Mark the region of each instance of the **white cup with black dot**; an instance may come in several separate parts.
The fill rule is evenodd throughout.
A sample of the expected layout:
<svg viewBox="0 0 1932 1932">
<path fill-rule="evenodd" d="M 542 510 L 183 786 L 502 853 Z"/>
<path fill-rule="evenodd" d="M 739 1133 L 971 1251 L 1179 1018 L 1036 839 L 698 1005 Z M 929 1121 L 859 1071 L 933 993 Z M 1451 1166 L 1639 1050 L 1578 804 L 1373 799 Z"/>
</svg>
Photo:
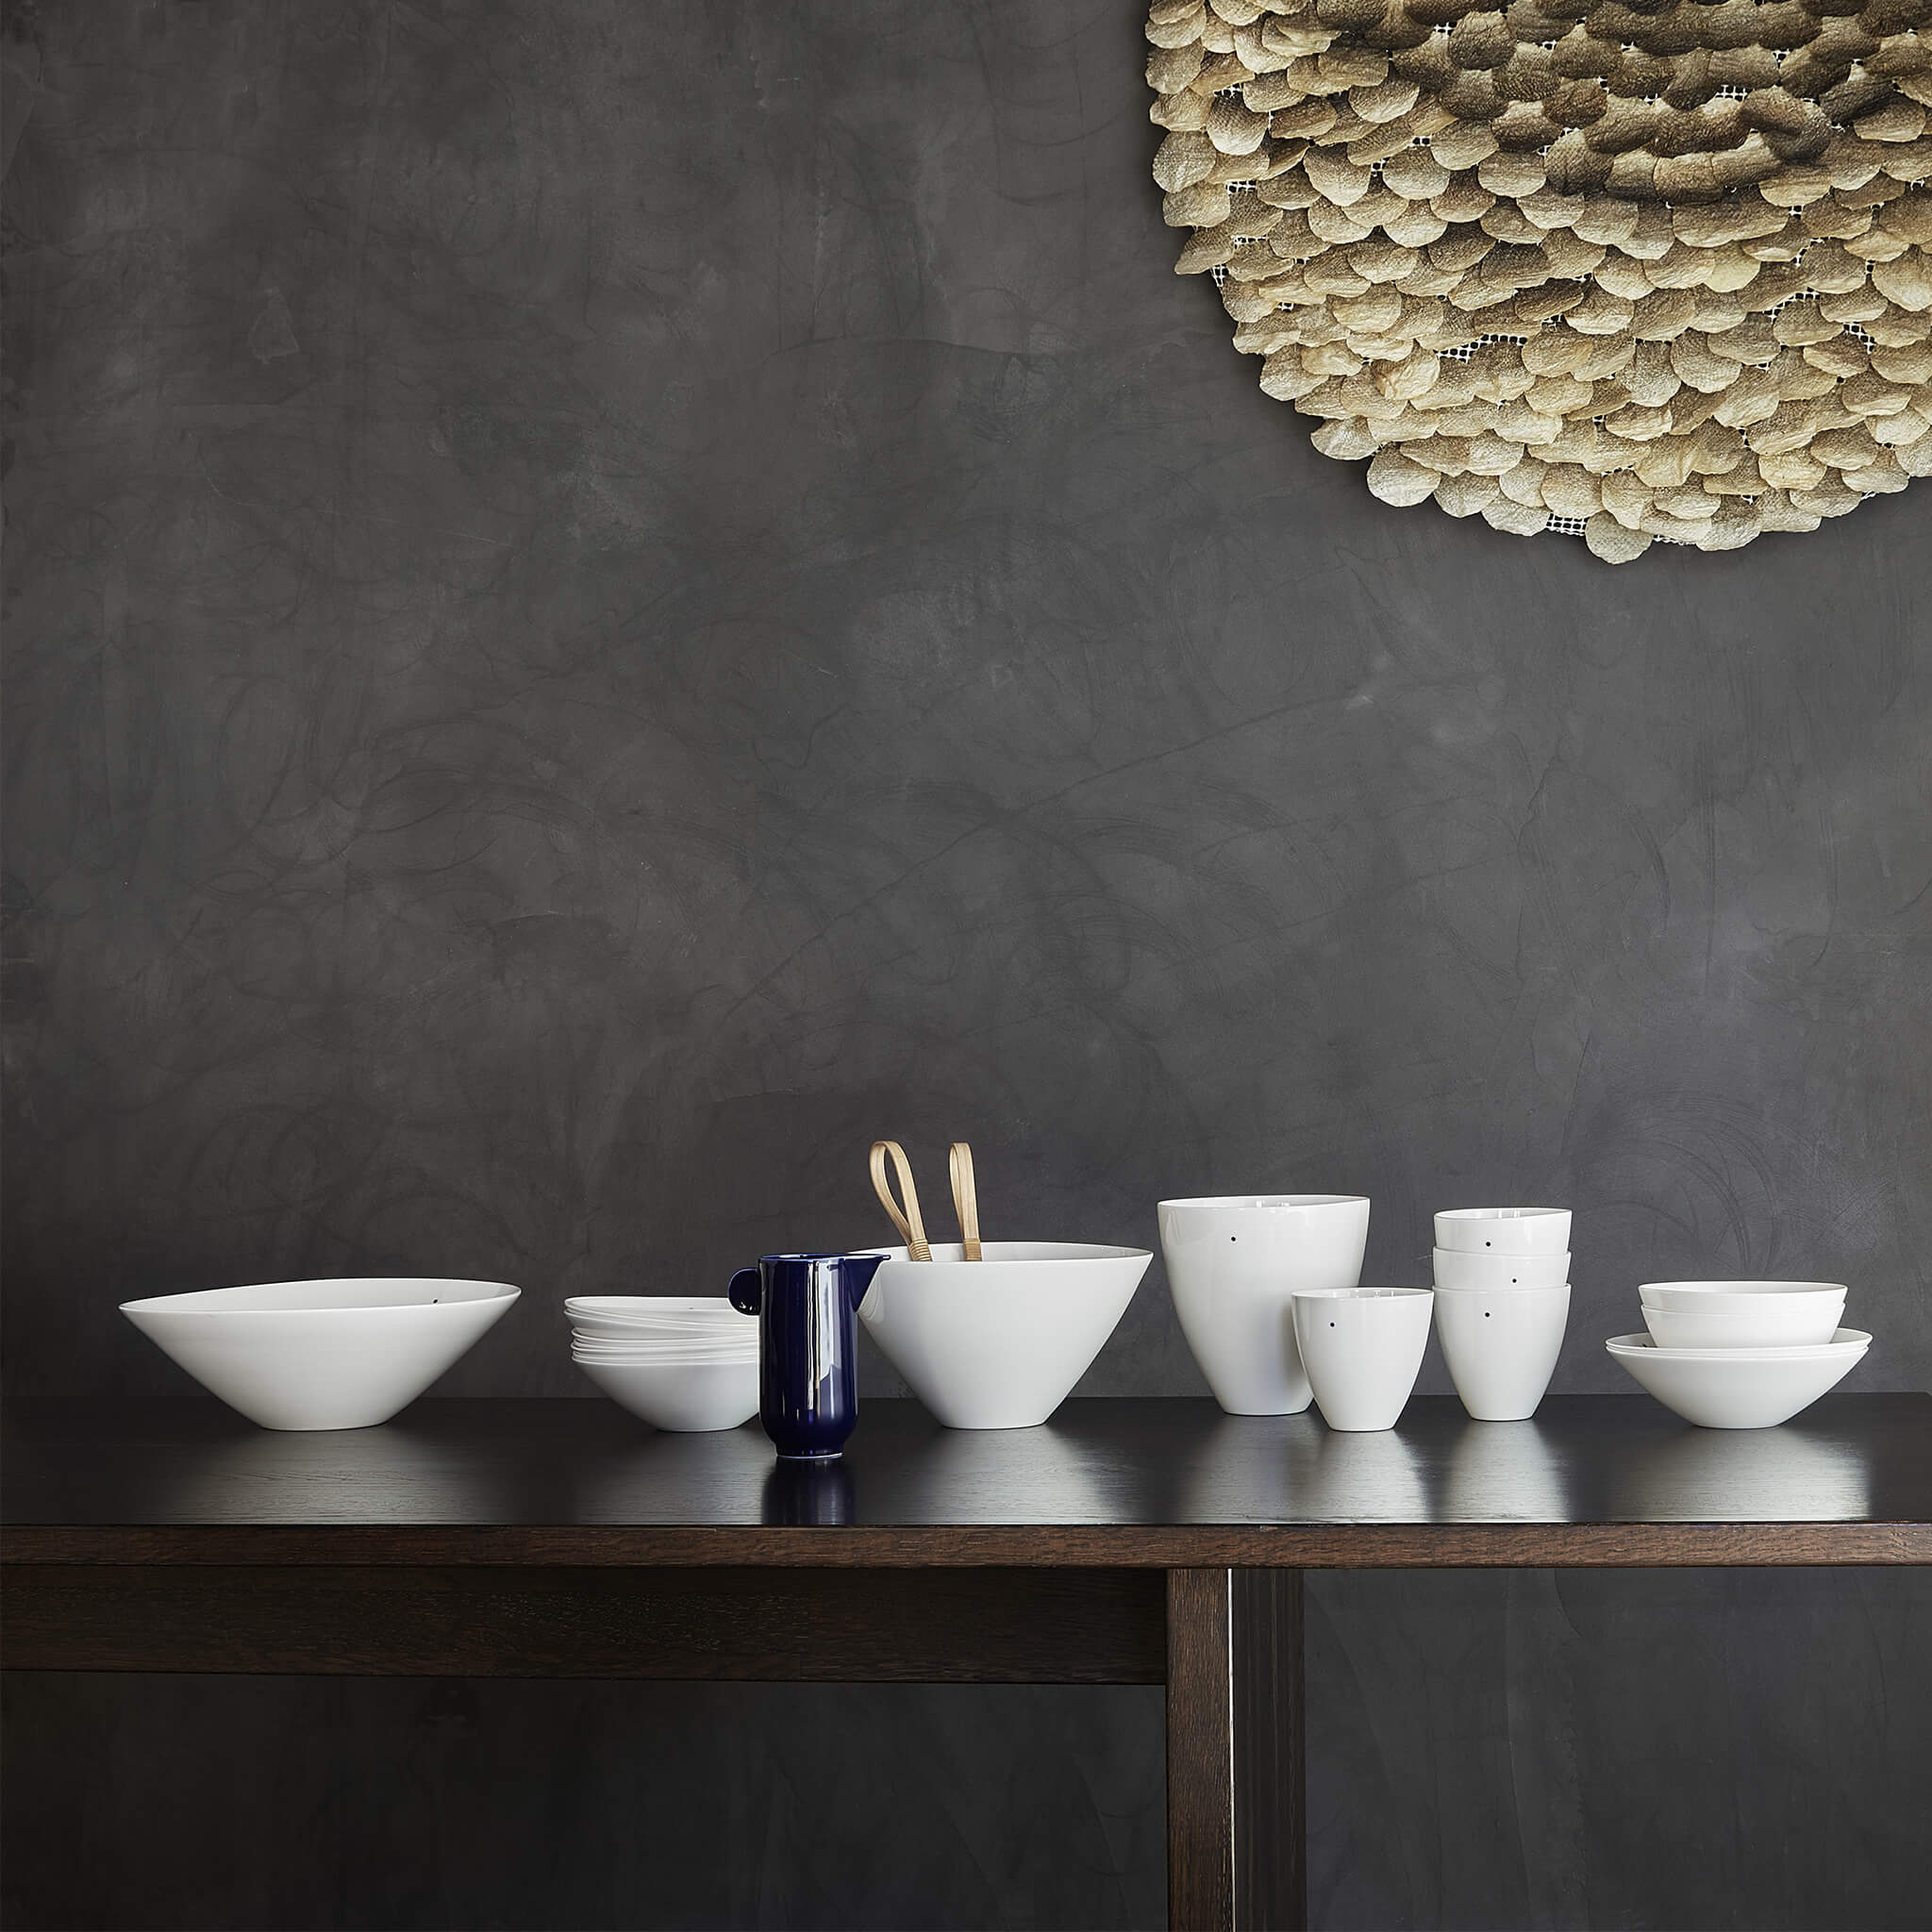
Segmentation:
<svg viewBox="0 0 1932 1932">
<path fill-rule="evenodd" d="M 1481 1422 L 1518 1422 L 1533 1416 L 1552 1378 L 1565 1336 L 1571 1294 L 1567 1283 L 1559 1288 L 1496 1288 L 1445 1291 L 1435 1298 L 1435 1327 L 1456 1389 L 1471 1417 Z"/>
<path fill-rule="evenodd" d="M 1450 1291 L 1499 1288 L 1561 1289 L 1569 1284 L 1571 1256 L 1567 1251 L 1556 1254 L 1526 1254 L 1460 1251 L 1438 1247 L 1433 1251 L 1434 1287 Z"/>
<path fill-rule="evenodd" d="M 1290 1297 L 1298 1289 L 1352 1286 L 1360 1280 L 1371 1206 L 1367 1197 L 1332 1194 L 1279 1194 L 1170 1199 L 1157 1206 L 1161 1252 L 1176 1312 L 1189 1345 L 1223 1409 L 1232 1414 L 1287 1414 L 1305 1410 L 1312 1393 L 1297 1352 Z"/>
<path fill-rule="evenodd" d="M 1429 1289 L 1359 1287 L 1297 1291 L 1293 1297 L 1293 1324 L 1303 1364 L 1324 1421 L 1333 1429 L 1351 1432 L 1393 1428 L 1413 1389 L 1425 1350 L 1435 1295 Z"/>
<path fill-rule="evenodd" d="M 1445 1210 L 1434 1215 L 1437 1247 L 1465 1253 L 1505 1253 L 1524 1255 L 1561 1254 L 1570 1250 L 1572 1215 L 1569 1209 L 1546 1208 L 1491 1208 Z"/>
</svg>

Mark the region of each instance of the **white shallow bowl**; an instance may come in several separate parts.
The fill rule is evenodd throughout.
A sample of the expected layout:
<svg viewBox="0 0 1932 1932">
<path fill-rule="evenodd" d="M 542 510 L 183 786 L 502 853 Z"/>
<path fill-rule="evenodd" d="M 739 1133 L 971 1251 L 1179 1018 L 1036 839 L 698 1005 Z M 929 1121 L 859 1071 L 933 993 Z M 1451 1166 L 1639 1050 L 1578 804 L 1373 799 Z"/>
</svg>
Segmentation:
<svg viewBox="0 0 1932 1932">
<path fill-rule="evenodd" d="M 1755 1313 L 1772 1307 L 1823 1308 L 1829 1306 L 1841 1309 L 1848 1291 L 1845 1285 L 1817 1282 L 1732 1280 L 1728 1281 L 1652 1283 L 1640 1285 L 1640 1305 L 1669 1311 L 1712 1313 Z"/>
<path fill-rule="evenodd" d="M 1152 1258 L 1150 1250 L 1077 1243 L 1001 1241 L 983 1243 L 984 1260 L 967 1262 L 958 1244 L 933 1244 L 933 1261 L 910 1261 L 904 1247 L 865 1251 L 886 1255 L 858 1308 L 859 1320 L 890 1361 L 941 1424 L 954 1428 L 1011 1428 L 1042 1424 L 1066 1398 L 1118 1324 Z"/>
<path fill-rule="evenodd" d="M 1353 1287 L 1360 1278 L 1371 1205 L 1367 1196 L 1291 1194 L 1177 1199 L 1158 1203 L 1159 1240 L 1173 1298 L 1188 1343 L 1222 1408 L 1232 1414 L 1288 1414 L 1307 1409 L 1311 1392 L 1295 1339 L 1291 1296 L 1298 1290 Z"/>
<path fill-rule="evenodd" d="M 1777 1424 L 1799 1413 L 1842 1379 L 1866 1353 L 1872 1338 L 1862 1331 L 1840 1329 L 1831 1343 L 1814 1348 L 1692 1351 L 1657 1349 L 1647 1335 L 1625 1335 L 1606 1341 L 1607 1352 L 1657 1400 L 1689 1422 L 1711 1428 L 1757 1428 Z"/>
<path fill-rule="evenodd" d="M 726 1304 L 721 1314 L 617 1317 L 577 1311 L 567 1315 L 573 1325 L 612 1335 L 668 1335 L 731 1333 L 756 1324 L 756 1321 Z"/>
<path fill-rule="evenodd" d="M 738 1310 L 724 1297 L 697 1298 L 577 1298 L 566 1304 L 566 1314 L 575 1331 L 621 1339 L 708 1340 L 756 1332 L 757 1321 Z"/>
<path fill-rule="evenodd" d="M 658 1429 L 673 1432 L 706 1432 L 738 1428 L 758 1412 L 758 1361 L 703 1364 L 630 1364 L 579 1359 L 578 1366 L 602 1391 L 627 1410 Z"/>
<path fill-rule="evenodd" d="M 1710 1311 L 1696 1307 L 1643 1306 L 1643 1321 L 1657 1345 L 1668 1349 L 1726 1349 L 1743 1347 L 1818 1346 L 1830 1342 L 1840 1324 L 1845 1295 L 1841 1290 L 1833 1294 L 1765 1297 L 1756 1308 L 1735 1312 Z"/>
<path fill-rule="evenodd" d="M 724 1296 L 659 1297 L 594 1296 L 567 1298 L 564 1307 L 567 1316 L 574 1321 L 635 1324 L 678 1326 L 749 1320 Z"/>
<path fill-rule="evenodd" d="M 577 1358 L 666 1363 L 759 1360 L 758 1348 L 691 1346 L 660 1347 L 644 1345 L 591 1341 L 573 1341 L 572 1354 Z"/>
<path fill-rule="evenodd" d="M 1300 1351 L 1318 1407 L 1331 1430 L 1372 1431 L 1392 1428 L 1413 1388 L 1426 1345 L 1434 1296 L 1431 1289 L 1361 1287 L 1295 1291 L 1292 1316 Z"/>
<path fill-rule="evenodd" d="M 1572 1210 L 1547 1208 L 1496 1208 L 1444 1210 L 1434 1215 L 1436 1246 L 1459 1252 L 1529 1254 L 1559 1254 L 1570 1250 Z"/>
<path fill-rule="evenodd" d="M 1526 1254 L 1463 1251 L 1438 1247 L 1433 1252 L 1434 1280 L 1436 1288 L 1452 1291 L 1506 1288 L 1558 1289 L 1568 1286 L 1571 1256 L 1567 1251 L 1548 1254 Z"/>
<path fill-rule="evenodd" d="M 1524 1421 L 1536 1411 L 1557 1365 L 1566 1329 L 1571 1292 L 1567 1284 L 1559 1288 L 1513 1288 L 1457 1291 L 1437 1295 L 1434 1311 L 1435 1326 L 1457 1391 L 1471 1417 L 1481 1422 Z"/>
<path fill-rule="evenodd" d="M 445 1279 L 374 1277 L 260 1284 L 138 1300 L 122 1305 L 122 1312 L 175 1361 L 216 1396 L 262 1427 L 285 1430 L 357 1429 L 384 1423 L 424 1391 L 507 1312 L 521 1291 L 508 1284 Z"/>
</svg>

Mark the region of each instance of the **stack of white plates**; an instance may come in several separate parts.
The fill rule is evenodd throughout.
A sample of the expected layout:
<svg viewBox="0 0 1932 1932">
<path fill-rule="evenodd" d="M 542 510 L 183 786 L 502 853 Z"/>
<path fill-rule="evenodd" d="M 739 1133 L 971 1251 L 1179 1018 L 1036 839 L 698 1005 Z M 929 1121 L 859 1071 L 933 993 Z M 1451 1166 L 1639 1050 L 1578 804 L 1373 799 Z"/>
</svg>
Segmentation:
<svg viewBox="0 0 1932 1932">
<path fill-rule="evenodd" d="M 585 1296 L 565 1301 L 572 1325 L 572 1357 L 601 1389 L 631 1412 L 662 1430 L 691 1432 L 734 1428 L 747 1422 L 758 1409 L 758 1324 L 721 1297 Z"/>
<path fill-rule="evenodd" d="M 1607 1341 L 1607 1351 L 1652 1394 L 1684 1419 L 1706 1427 L 1750 1428 L 1774 1425 L 1794 1416 L 1836 1385 L 1861 1359 L 1872 1341 L 1870 1334 L 1839 1326 L 1847 1293 L 1843 1285 L 1812 1282 L 1724 1281 L 1646 1284 L 1639 1291 L 1647 1332 Z"/>
</svg>

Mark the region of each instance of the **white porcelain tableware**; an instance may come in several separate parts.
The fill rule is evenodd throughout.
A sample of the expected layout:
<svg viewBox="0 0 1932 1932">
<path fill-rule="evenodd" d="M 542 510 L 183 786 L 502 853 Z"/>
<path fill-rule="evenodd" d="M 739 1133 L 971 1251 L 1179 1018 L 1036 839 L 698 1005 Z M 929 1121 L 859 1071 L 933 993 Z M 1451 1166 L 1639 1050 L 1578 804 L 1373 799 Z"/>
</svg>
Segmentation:
<svg viewBox="0 0 1932 1932">
<path fill-rule="evenodd" d="M 1359 1281 L 1371 1207 L 1368 1197 L 1324 1194 L 1182 1198 L 1158 1204 L 1161 1249 L 1174 1305 L 1190 1347 L 1223 1410 L 1235 1414 L 1288 1414 L 1305 1410 L 1311 1397 L 1295 1340 L 1291 1297 L 1297 1290 L 1352 1287 Z"/>
<path fill-rule="evenodd" d="M 1292 1299 L 1292 1317 L 1300 1351 L 1316 1404 L 1329 1428 L 1345 1431 L 1391 1429 L 1412 1391 L 1426 1344 L 1435 1295 L 1425 1288 L 1357 1288 L 1297 1291 Z"/>
<path fill-rule="evenodd" d="M 601 1295 L 566 1297 L 564 1311 L 573 1318 L 586 1317 L 625 1321 L 636 1320 L 731 1317 L 740 1321 L 746 1321 L 724 1295 L 684 1296 L 633 1296 Z"/>
<path fill-rule="evenodd" d="M 122 1305 L 122 1312 L 175 1361 L 223 1401 L 263 1427 L 295 1430 L 359 1428 L 385 1422 L 425 1391 L 509 1309 L 521 1290 L 502 1283 L 422 1278 L 371 1277 L 261 1284 L 142 1299 Z"/>
<path fill-rule="evenodd" d="M 1456 1251 L 1512 1253 L 1522 1255 L 1564 1253 L 1570 1249 L 1572 1210 L 1543 1208 L 1499 1208 L 1443 1210 L 1434 1216 L 1436 1246 Z"/>
<path fill-rule="evenodd" d="M 1023 1428 L 1043 1423 L 1065 1399 L 1117 1326 L 1152 1258 L 1151 1250 L 1064 1242 L 986 1241 L 982 1260 L 966 1261 L 961 1244 L 932 1243 L 930 1261 L 910 1261 L 904 1246 L 863 1251 L 886 1256 L 858 1307 L 858 1321 L 908 1385 L 943 1425 L 959 1428 Z"/>
<path fill-rule="evenodd" d="M 1529 1254 L 1464 1251 L 1440 1248 L 1433 1249 L 1434 1285 L 1440 1290 L 1457 1291 L 1519 1287 L 1549 1290 L 1568 1286 L 1571 1257 L 1569 1253 Z"/>
<path fill-rule="evenodd" d="M 1840 1324 L 1844 1298 L 1842 1291 L 1835 1295 L 1769 1297 L 1757 1308 L 1738 1312 L 1707 1311 L 1700 1308 L 1642 1307 L 1643 1321 L 1656 1343 L 1662 1348 L 1721 1349 L 1742 1347 L 1816 1346 L 1829 1342 Z"/>
<path fill-rule="evenodd" d="M 1456 1291 L 1438 1294 L 1434 1311 L 1435 1325 L 1453 1381 L 1469 1415 L 1481 1422 L 1524 1421 L 1536 1411 L 1555 1370 L 1565 1333 L 1570 1298 L 1568 1284 L 1557 1289 L 1524 1287 Z"/>
<path fill-rule="evenodd" d="M 750 1346 L 693 1344 L 659 1345 L 610 1342 L 592 1338 L 573 1341 L 573 1355 L 607 1359 L 664 1362 L 758 1359 L 759 1351 L 755 1341 Z"/>
<path fill-rule="evenodd" d="M 732 1318 L 678 1324 L 633 1323 L 579 1315 L 571 1319 L 571 1332 L 613 1341 L 643 1343 L 706 1341 L 756 1341 L 758 1324 L 754 1320 L 733 1311 Z"/>
<path fill-rule="evenodd" d="M 748 1360 L 705 1364 L 623 1363 L 578 1359 L 582 1371 L 619 1405 L 658 1429 L 674 1432 L 700 1432 L 737 1428 L 758 1411 L 758 1364 L 755 1356 Z"/>
<path fill-rule="evenodd" d="M 1840 1328 L 1830 1343 L 1813 1348 L 1703 1350 L 1658 1349 L 1644 1333 L 1608 1339 L 1606 1351 L 1662 1404 L 1690 1423 L 1712 1428 L 1754 1428 L 1771 1426 L 1790 1419 L 1830 1390 L 1862 1358 L 1872 1341 L 1869 1333 Z"/>
<path fill-rule="evenodd" d="M 757 1323 L 735 1308 L 725 1297 L 673 1298 L 617 1297 L 574 1298 L 565 1304 L 565 1314 L 576 1329 L 618 1338 L 628 1337 L 674 1339 L 756 1332 Z"/>
<path fill-rule="evenodd" d="M 579 1341 L 606 1341 L 616 1349 L 755 1349 L 758 1344 L 758 1323 L 739 1321 L 737 1329 L 681 1329 L 661 1335 L 655 1329 L 619 1329 L 615 1327 L 572 1327 L 569 1332 Z"/>
<path fill-rule="evenodd" d="M 1779 1320 L 1796 1320 L 1801 1309 L 1819 1321 L 1828 1313 L 1834 1318 L 1824 1332 L 1828 1335 L 1837 1324 L 1848 1295 L 1845 1285 L 1818 1282 L 1731 1280 L 1727 1281 L 1646 1283 L 1639 1287 L 1641 1306 L 1668 1312 L 1709 1314 L 1764 1314 Z"/>
</svg>

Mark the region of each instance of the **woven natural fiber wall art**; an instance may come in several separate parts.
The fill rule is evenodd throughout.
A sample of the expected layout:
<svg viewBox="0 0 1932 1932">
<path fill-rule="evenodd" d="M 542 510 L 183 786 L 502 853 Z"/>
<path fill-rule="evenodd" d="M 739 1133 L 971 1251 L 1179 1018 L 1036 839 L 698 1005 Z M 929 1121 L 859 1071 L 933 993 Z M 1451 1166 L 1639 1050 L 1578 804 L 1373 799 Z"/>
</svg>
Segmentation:
<svg viewBox="0 0 1932 1932">
<path fill-rule="evenodd" d="M 1166 223 L 1190 231 L 1176 269 L 1214 275 L 1241 352 L 1262 356 L 1261 389 L 1321 421 L 1312 441 L 1327 457 L 1369 460 L 1368 487 L 1390 504 L 1435 503 L 1513 533 L 1580 533 L 1599 558 L 1627 562 L 1657 541 L 1729 550 L 1766 531 L 1803 531 L 1932 470 L 1932 0 L 1517 0 L 1502 11 L 1451 0 L 1153 0 L 1146 29 Z"/>
</svg>

